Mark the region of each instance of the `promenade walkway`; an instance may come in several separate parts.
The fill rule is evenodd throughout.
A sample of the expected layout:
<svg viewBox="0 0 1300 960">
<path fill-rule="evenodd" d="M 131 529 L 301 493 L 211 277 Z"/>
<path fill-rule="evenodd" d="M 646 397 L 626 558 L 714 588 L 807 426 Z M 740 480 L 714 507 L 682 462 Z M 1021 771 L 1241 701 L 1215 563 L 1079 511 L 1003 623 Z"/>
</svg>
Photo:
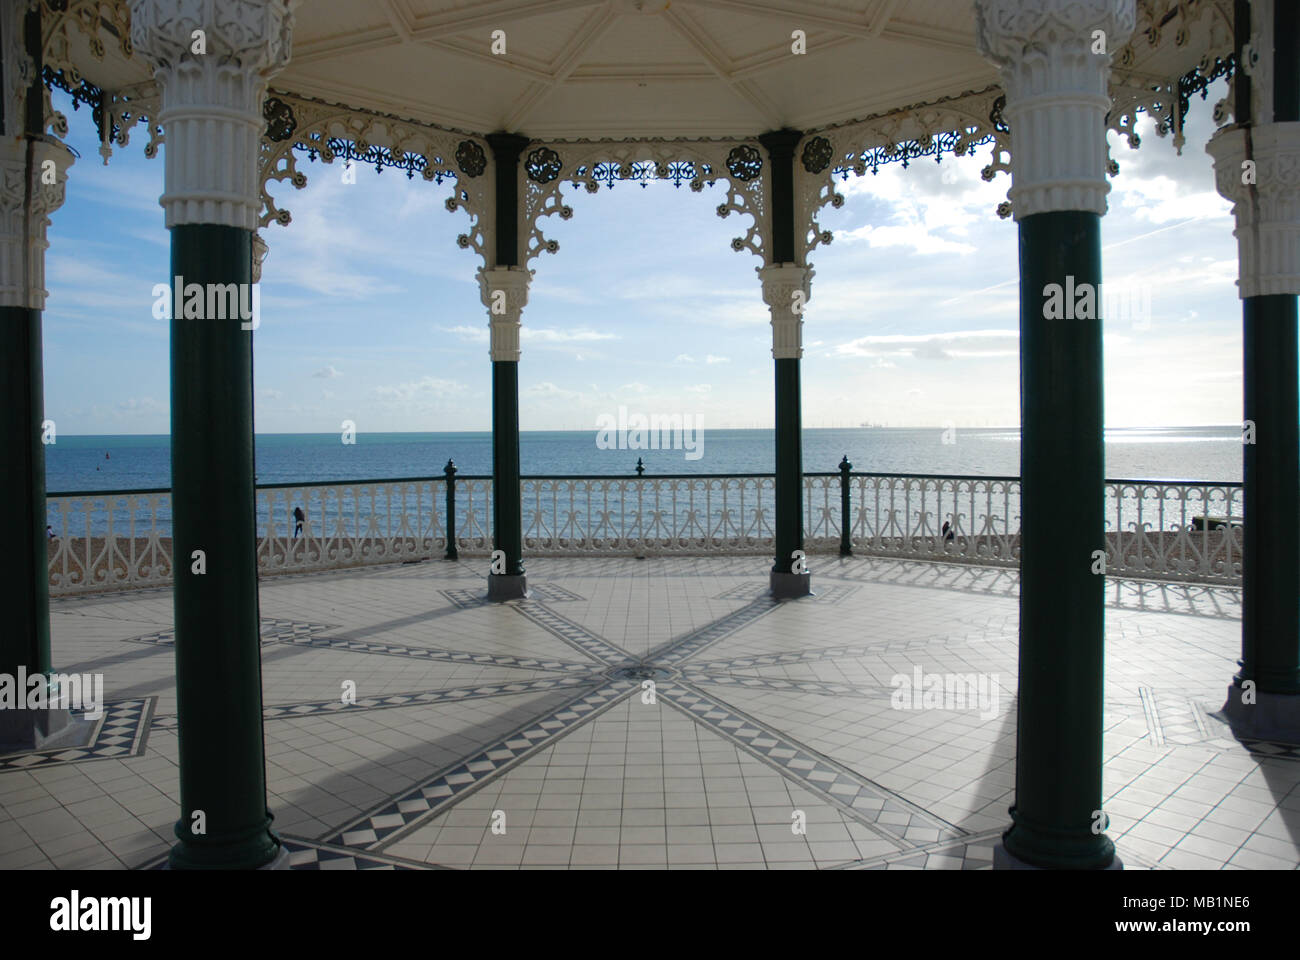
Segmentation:
<svg viewBox="0 0 1300 960">
<path fill-rule="evenodd" d="M 529 562 L 530 599 L 498 605 L 485 604 L 480 562 L 431 562 L 265 580 L 261 592 L 268 802 L 297 869 L 496 868 L 987 868 L 1013 798 L 1017 654 L 1017 573 L 1012 570 L 888 560 L 817 558 L 814 598 L 777 603 L 765 597 L 770 559 L 540 559 Z M 1300 748 L 1236 741 L 1217 718 L 1240 648 L 1240 593 L 1226 588 L 1113 581 L 1108 585 L 1104 805 L 1120 857 L 1128 868 L 1297 868 L 1300 864 Z M 0 868 L 150 867 L 163 861 L 179 809 L 170 589 L 53 601 L 52 642 L 57 670 L 104 673 L 108 706 L 94 740 L 85 747 L 0 759 Z M 896 681 L 940 675 L 974 679 L 974 700 L 933 703 Z"/>
</svg>

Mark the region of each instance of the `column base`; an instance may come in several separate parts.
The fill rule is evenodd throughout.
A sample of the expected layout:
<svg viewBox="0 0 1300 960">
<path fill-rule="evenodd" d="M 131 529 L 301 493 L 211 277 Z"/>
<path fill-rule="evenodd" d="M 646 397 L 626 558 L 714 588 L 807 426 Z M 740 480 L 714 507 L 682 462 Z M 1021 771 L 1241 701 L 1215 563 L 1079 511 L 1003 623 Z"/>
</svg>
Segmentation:
<svg viewBox="0 0 1300 960">
<path fill-rule="evenodd" d="M 488 601 L 499 602 L 527 598 L 528 594 L 526 582 L 526 574 L 512 575 L 505 575 L 489 574 L 488 583 Z"/>
<path fill-rule="evenodd" d="M 273 859 L 267 863 L 254 869 L 261 870 L 287 870 L 291 869 L 290 858 L 289 852 L 282 841 L 278 848 L 278 851 Z M 162 865 L 160 869 L 167 870 L 172 870 L 176 868 L 171 864 L 170 859 Z"/>
<path fill-rule="evenodd" d="M 37 751 L 77 745 L 85 743 L 96 721 L 76 718 L 68 709 L 2 709 L 0 713 L 0 754 Z"/>
<path fill-rule="evenodd" d="M 770 576 L 770 591 L 773 598 L 780 600 L 811 596 L 811 573 L 799 573 L 771 571 Z"/>
<path fill-rule="evenodd" d="M 278 852 L 273 860 L 257 869 L 262 870 L 287 870 L 291 869 L 290 862 L 290 854 L 285 845 L 281 842 Z"/>
<path fill-rule="evenodd" d="M 1034 870 L 1047 869 L 1023 861 L 1007 850 L 1003 842 L 999 841 L 995 846 L 993 852 L 993 869 L 998 870 Z M 1108 870 L 1123 870 L 1123 865 L 1117 851 L 1109 866 L 1101 869 Z"/>
<path fill-rule="evenodd" d="M 1242 703 L 1242 689 L 1234 683 L 1229 687 L 1227 701 L 1221 711 L 1234 733 L 1249 738 L 1296 744 L 1300 744 L 1300 694 L 1280 694 L 1256 692 L 1254 705 Z"/>
</svg>

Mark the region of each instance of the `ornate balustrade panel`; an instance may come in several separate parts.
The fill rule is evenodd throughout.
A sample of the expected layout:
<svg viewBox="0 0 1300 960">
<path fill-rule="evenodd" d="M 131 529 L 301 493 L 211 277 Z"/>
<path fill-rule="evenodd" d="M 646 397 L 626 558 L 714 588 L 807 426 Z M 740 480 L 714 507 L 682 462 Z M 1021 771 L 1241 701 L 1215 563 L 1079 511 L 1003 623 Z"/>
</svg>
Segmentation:
<svg viewBox="0 0 1300 960">
<path fill-rule="evenodd" d="M 855 554 L 958 561 L 1013 567 L 1019 564 L 1020 480 L 1014 477 L 960 477 L 854 474 L 850 477 L 853 511 L 850 543 Z M 831 504 L 836 539 L 839 532 L 838 507 Z"/>
<path fill-rule="evenodd" d="M 446 481 L 442 477 L 329 484 L 273 485 L 257 488 L 257 566 L 263 575 L 314 571 L 442 557 L 446 547 Z M 46 518 L 50 526 L 49 581 L 52 596 L 171 584 L 174 571 L 169 490 L 50 495 Z M 470 556 L 490 553 L 491 478 L 458 477 L 455 487 L 458 550 Z M 303 523 L 298 524 L 295 509 L 303 511 Z"/>
<path fill-rule="evenodd" d="M 1234 584 L 1241 583 L 1244 525 L 1244 494 L 1241 484 L 1174 483 L 1154 481 L 1112 480 L 1106 484 L 1107 572 L 1124 576 Z"/>
<path fill-rule="evenodd" d="M 430 558 L 446 545 L 443 480 L 422 480 L 328 485 L 278 486 L 257 489 L 258 567 L 262 573 L 297 572 Z M 294 511 L 301 509 L 304 518 L 299 525 Z"/>
<path fill-rule="evenodd" d="M 534 556 L 768 554 L 773 549 L 774 479 L 766 474 L 650 477 L 534 477 L 522 479 L 525 552 Z M 447 542 L 446 479 L 435 477 L 386 481 L 264 486 L 257 489 L 257 559 L 264 576 L 443 557 Z M 1020 480 L 1013 477 L 971 477 L 851 473 L 849 543 L 854 554 L 1014 567 L 1020 563 Z M 1106 573 L 1116 576 L 1238 585 L 1242 577 L 1243 494 L 1241 484 L 1111 480 L 1104 485 Z M 167 490 L 53 494 L 48 499 L 50 589 L 53 597 L 134 587 L 169 585 L 172 581 L 171 498 Z M 455 480 L 455 535 L 458 552 L 467 557 L 488 556 L 492 547 L 492 478 L 462 475 Z M 838 552 L 842 530 L 840 474 L 805 475 L 805 547 L 810 554 Z M 1075 505 L 1060 503 L 1060 523 L 1070 523 Z"/>
<path fill-rule="evenodd" d="M 47 501 L 47 523 L 49 527 L 49 584 L 52 597 L 133 586 L 162 586 L 172 583 L 173 557 L 171 535 L 171 494 L 167 490 L 94 493 L 52 496 Z"/>
<path fill-rule="evenodd" d="M 523 479 L 524 547 L 530 553 L 569 555 L 608 553 L 651 555 L 718 553 L 764 553 L 772 548 L 773 477 L 767 476 L 681 476 L 646 478 L 578 477 L 527 478 Z"/>
</svg>

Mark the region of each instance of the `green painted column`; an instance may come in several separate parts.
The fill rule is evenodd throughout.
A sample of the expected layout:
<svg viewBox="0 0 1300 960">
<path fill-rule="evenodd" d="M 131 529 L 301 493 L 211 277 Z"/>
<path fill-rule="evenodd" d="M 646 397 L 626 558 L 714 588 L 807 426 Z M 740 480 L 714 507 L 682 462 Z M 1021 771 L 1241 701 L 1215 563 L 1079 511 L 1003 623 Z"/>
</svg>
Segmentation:
<svg viewBox="0 0 1300 960">
<path fill-rule="evenodd" d="M 771 311 L 773 328 L 775 460 L 774 491 L 774 562 L 770 576 L 771 595 L 784 599 L 810 595 L 810 575 L 803 557 L 803 488 L 800 381 L 802 310 L 809 293 L 812 271 L 798 262 L 794 194 L 794 152 L 803 134 L 784 128 L 758 137 L 768 154 L 767 174 L 770 178 L 770 263 L 760 271 L 764 299 Z"/>
<path fill-rule="evenodd" d="M 256 868 L 272 860 L 279 850 L 266 804 L 255 512 L 252 332 L 242 330 L 240 320 L 186 319 L 175 304 L 171 324 L 171 430 L 173 545 L 176 568 L 174 603 L 182 815 L 175 828 L 179 842 L 170 855 L 172 867 Z M 171 275 L 199 285 L 251 283 L 251 231 L 227 225 L 187 224 L 172 227 Z M 193 832 L 196 810 L 206 819 L 204 835 Z M 201 552 L 205 570 L 196 573 L 195 551 Z"/>
<path fill-rule="evenodd" d="M 1300 430 L 1297 425 L 1300 397 L 1297 392 L 1297 298 L 1293 295 L 1250 296 L 1243 301 L 1244 393 L 1245 420 L 1254 425 L 1254 442 L 1243 444 L 1245 507 L 1243 566 L 1242 662 L 1233 684 L 1238 690 L 1245 681 L 1254 681 L 1260 694 L 1300 695 L 1300 535 Z"/>
<path fill-rule="evenodd" d="M 1016 0 L 976 0 L 976 31 L 980 53 L 1000 68 L 1012 141 L 1012 185 L 1009 195 L 1019 227 L 1021 396 L 1020 605 L 1016 775 L 1012 822 L 995 851 L 995 867 L 1099 869 L 1119 865 L 1101 806 L 1104 663 L 1104 443 L 1100 217 L 1106 211 L 1106 127 L 1111 53 L 1122 48 L 1137 23 L 1134 0 L 1046 0 L 1030 8 Z M 1098 29 L 1106 39 L 1104 52 L 1095 43 Z"/>
<path fill-rule="evenodd" d="M 42 314 L 45 300 L 44 263 L 50 214 L 63 204 L 71 151 L 44 133 L 40 10 L 13 4 L 0 12 L 0 77 L 6 76 L 5 65 L 26 55 L 34 63 L 33 81 L 18 103 L 0 102 L 0 181 L 21 186 L 0 197 L 0 326 L 6 341 L 0 353 L 0 440 L 5 448 L 0 463 L 0 543 L 7 545 L 0 555 L 0 604 L 5 612 L 4 628 L 0 630 L 0 674 L 51 674 L 45 467 Z M 67 710 L 17 711 L 0 715 L 0 746 L 15 749 L 35 748 L 68 722 Z M 48 163 L 54 163 L 55 177 L 51 182 L 43 173 Z M 57 443 L 56 423 L 47 436 Z"/>
<path fill-rule="evenodd" d="M 0 496 L 9 507 L 0 513 L 0 542 L 10 545 L 0 554 L 0 602 L 5 610 L 6 628 L 0 632 L 0 674 L 16 675 L 21 666 L 28 674 L 47 674 L 51 671 L 45 491 L 45 456 L 41 425 L 43 421 L 42 310 L 8 305 L 0 307 L 0 324 L 7 342 L 0 354 L 0 437 L 4 437 L 6 455 L 0 459 Z"/>
<path fill-rule="evenodd" d="M 525 570 L 522 557 L 523 534 L 519 440 L 519 397 L 518 378 L 520 313 L 527 301 L 529 273 L 519 265 L 519 209 L 518 184 L 519 158 L 530 141 L 525 137 L 499 132 L 486 137 L 493 154 L 495 174 L 495 266 L 480 272 L 481 291 L 489 316 L 492 381 L 494 557 L 489 575 L 489 599 L 498 600 L 518 599 L 527 595 Z"/>
<path fill-rule="evenodd" d="M 10 545 L 0 556 L 0 601 L 5 609 L 8 629 L 0 632 L 0 673 L 15 675 L 21 666 L 29 673 L 50 673 L 50 663 L 44 449 L 41 426 L 44 419 L 41 303 L 45 291 L 32 289 L 30 258 L 44 258 L 44 228 L 33 238 L 30 225 L 32 201 L 40 198 L 39 159 L 28 152 L 29 138 L 41 136 L 41 86 L 34 82 L 19 109 L 0 101 L 0 129 L 4 134 L 4 149 L 0 156 L 6 179 L 26 184 L 25 194 L 5 194 L 3 249 L 0 282 L 0 320 L 7 342 L 0 354 L 0 431 L 7 453 L 0 461 L 0 495 L 9 507 L 0 513 L 0 542 Z M 15 7 L 0 17 L 0 78 L 7 61 L 36 54 L 35 73 L 40 74 L 40 43 L 30 44 L 31 33 L 40 38 L 40 11 L 22 12 Z"/>
<path fill-rule="evenodd" d="M 1102 328 L 1099 317 L 1045 318 L 1044 291 L 1057 284 L 1063 291 L 1101 283 L 1100 216 L 1086 211 L 1055 211 L 1020 219 L 1021 486 L 1020 643 L 1016 786 L 1013 825 L 1004 837 L 1005 850 L 1027 864 L 1055 867 L 1106 867 L 1114 857 L 1114 847 L 1104 833 L 1093 833 L 1094 812 L 1101 808 L 1104 632 L 1104 578 L 1095 571 L 1094 551 L 1104 550 L 1104 481 Z"/>
<path fill-rule="evenodd" d="M 252 304 L 253 236 L 260 208 L 260 142 L 265 124 L 261 111 L 268 78 L 287 63 L 292 16 L 282 3 L 251 6 L 231 0 L 213 0 L 203 8 L 207 53 L 192 53 L 190 19 L 176 18 L 175 5 L 164 0 L 132 0 L 132 40 L 137 54 L 152 64 L 161 92 L 159 119 L 165 129 L 165 191 L 161 199 L 171 237 L 171 431 L 175 646 L 181 809 L 169 862 L 174 869 L 243 869 L 287 865 L 287 855 L 272 830 L 267 804 L 263 729 L 254 478 L 253 319 L 243 311 Z"/>
<path fill-rule="evenodd" d="M 1217 132 L 1206 147 L 1214 159 L 1217 191 L 1233 202 L 1239 255 L 1239 291 L 1243 304 L 1243 489 L 1244 493 L 1242 655 L 1223 710 L 1240 735 L 1300 743 L 1300 513 L 1300 397 L 1297 313 L 1300 273 L 1295 251 L 1300 247 L 1300 213 L 1297 209 L 1295 168 L 1300 164 L 1300 9 L 1294 2 L 1239 2 L 1234 5 L 1238 63 L 1248 42 L 1257 61 L 1249 76 L 1238 74 L 1233 124 Z"/>
</svg>

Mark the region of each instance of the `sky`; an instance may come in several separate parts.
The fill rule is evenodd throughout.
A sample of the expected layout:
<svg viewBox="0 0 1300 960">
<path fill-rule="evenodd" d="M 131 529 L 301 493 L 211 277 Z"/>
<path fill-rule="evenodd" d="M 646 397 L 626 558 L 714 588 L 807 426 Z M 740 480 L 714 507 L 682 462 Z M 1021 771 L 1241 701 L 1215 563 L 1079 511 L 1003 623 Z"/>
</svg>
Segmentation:
<svg viewBox="0 0 1300 960">
<path fill-rule="evenodd" d="M 255 335 L 255 429 L 260 433 L 330 433 L 351 419 L 359 431 L 486 431 L 491 425 L 487 314 L 479 299 L 476 254 L 455 244 L 469 217 L 443 207 L 452 187 L 363 167 L 345 184 L 340 161 L 330 166 L 302 158 L 307 187 L 273 184 L 275 202 L 293 213 L 292 224 L 262 228 L 270 249 L 261 282 L 261 324 Z M 665 183 L 564 191 L 573 219 L 548 218 L 544 230 L 561 248 L 538 256 L 521 332 L 520 419 L 522 430 L 590 430 L 603 413 L 691 414 L 712 429 L 773 425 L 771 331 L 753 254 L 732 252 L 730 238 L 745 233 L 745 217 L 718 218 L 722 182 L 700 194 Z M 816 273 L 804 318 L 803 426 L 1015 427 L 1019 422 L 1017 227 L 994 212 L 1010 185 L 1009 175 L 982 182 L 988 147 L 967 158 L 922 159 L 842 182 L 843 208 L 823 208 L 820 223 L 835 239 L 809 256 Z M 1213 131 L 1210 108 L 1227 90 L 1220 80 L 1204 103 L 1194 99 L 1181 157 L 1144 116 L 1137 151 L 1111 133 L 1112 154 L 1119 164 L 1102 227 L 1104 284 L 1136 312 L 1112 311 L 1103 328 L 1107 426 L 1228 424 L 1241 422 L 1241 313 L 1230 205 L 1216 194 L 1205 142 Z M 103 166 L 88 109 L 73 112 L 64 97 L 71 146 L 80 154 L 49 232 L 44 347 L 46 415 L 63 435 L 169 433 L 168 321 L 153 318 L 153 286 L 168 281 L 169 242 L 160 205 L 164 161 L 143 157 L 143 128 Z"/>
</svg>

